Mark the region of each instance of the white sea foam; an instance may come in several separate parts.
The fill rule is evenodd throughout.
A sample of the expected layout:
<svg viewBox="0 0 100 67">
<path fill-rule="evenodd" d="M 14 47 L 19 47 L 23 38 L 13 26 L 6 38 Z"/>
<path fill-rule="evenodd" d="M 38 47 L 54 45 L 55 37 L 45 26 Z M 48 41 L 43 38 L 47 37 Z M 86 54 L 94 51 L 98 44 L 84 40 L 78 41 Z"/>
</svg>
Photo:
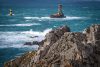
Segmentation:
<svg viewBox="0 0 100 67">
<path fill-rule="evenodd" d="M 30 46 L 22 45 L 26 42 L 39 41 L 43 40 L 45 37 L 46 33 L 47 33 L 51 30 L 53 29 L 47 29 L 42 32 L 38 31 L 32 31 L 32 29 L 28 31 L 18 32 L 0 32 L 0 48 L 11 48 L 9 47 L 16 48 L 26 48 L 26 47 L 31 48 L 35 48 L 39 47 L 35 45 L 36 46 Z M 34 36 L 38 36 L 36 37 L 34 39 Z"/>
<path fill-rule="evenodd" d="M 55 21 L 59 21 L 72 20 L 76 20 L 81 19 L 85 19 L 87 17 L 76 17 L 70 16 L 66 16 L 66 18 L 56 18 L 44 17 L 24 17 L 24 19 L 29 20 L 40 20 L 44 21 L 48 20 Z"/>
<path fill-rule="evenodd" d="M 27 36 L 27 33 L 29 37 L 33 37 L 32 41 L 33 40 L 35 41 L 39 41 L 43 40 L 46 34 L 47 33 L 53 29 L 47 29 L 42 32 L 36 31 L 33 32 L 31 28 L 30 31 L 21 32 L 22 34 L 26 34 Z M 39 36 L 35 38 L 34 39 L 35 36 Z"/>
<path fill-rule="evenodd" d="M 39 23 L 27 23 L 25 24 L 12 24 L 4 25 L 0 25 L 1 26 L 27 26 L 38 25 L 42 25 Z"/>
</svg>

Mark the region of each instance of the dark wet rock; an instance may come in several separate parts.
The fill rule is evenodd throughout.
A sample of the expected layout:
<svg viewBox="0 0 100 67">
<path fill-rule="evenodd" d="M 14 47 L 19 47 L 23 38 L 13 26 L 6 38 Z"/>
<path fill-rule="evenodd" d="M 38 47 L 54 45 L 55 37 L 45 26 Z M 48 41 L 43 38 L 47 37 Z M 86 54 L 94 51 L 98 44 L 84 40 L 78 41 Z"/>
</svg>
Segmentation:
<svg viewBox="0 0 100 67">
<path fill-rule="evenodd" d="M 45 38 L 46 39 L 42 41 L 40 47 L 39 45 L 39 49 L 38 49 L 34 56 L 33 54 L 30 58 L 31 61 L 29 61 L 28 55 L 23 55 L 26 57 L 23 59 L 21 59 L 23 56 L 19 59 L 15 59 L 15 61 L 10 61 L 6 63 L 5 63 L 4 67 L 12 67 L 13 64 L 13 67 L 100 67 L 100 36 L 99 38 L 100 34 L 100 25 L 93 25 L 91 26 L 90 27 L 86 29 L 84 33 L 78 32 L 70 32 L 70 29 L 66 26 L 64 26 L 49 32 L 49 33 L 46 34 Z M 20 61 L 24 63 L 16 62 L 19 61 Z M 26 61 L 23 60 L 26 59 Z"/>
<path fill-rule="evenodd" d="M 35 45 L 39 45 L 43 42 L 34 41 L 32 42 L 27 42 L 23 45 L 29 45 L 30 46 Z"/>
<path fill-rule="evenodd" d="M 38 45 L 42 42 L 35 41 L 34 40 L 32 44 L 34 45 Z"/>
<path fill-rule="evenodd" d="M 32 42 L 25 42 L 24 46 L 25 45 L 33 45 Z"/>
</svg>

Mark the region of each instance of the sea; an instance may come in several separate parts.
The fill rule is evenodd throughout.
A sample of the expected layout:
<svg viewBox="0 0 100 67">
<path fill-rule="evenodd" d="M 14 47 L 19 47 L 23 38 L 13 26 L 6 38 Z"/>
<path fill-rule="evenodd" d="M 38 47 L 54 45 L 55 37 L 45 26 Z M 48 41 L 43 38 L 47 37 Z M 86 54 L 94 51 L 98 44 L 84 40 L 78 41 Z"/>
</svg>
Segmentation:
<svg viewBox="0 0 100 67">
<path fill-rule="evenodd" d="M 70 28 L 72 32 L 80 32 L 84 31 L 84 29 L 92 25 L 93 24 L 100 24 L 100 2 L 91 2 L 93 1 L 85 2 L 75 2 L 67 3 L 66 1 L 61 3 L 63 6 L 63 12 L 66 17 L 67 18 L 50 18 L 49 16 L 52 14 L 56 13 L 58 9 L 58 3 L 54 2 L 55 3 L 44 3 L 44 4 L 40 2 L 39 4 L 35 3 L 35 2 L 30 6 L 16 6 L 0 6 L 1 7 L 0 10 L 0 67 L 3 67 L 4 62 L 5 62 L 20 56 L 25 53 L 29 51 L 36 50 L 38 49 L 38 45 L 34 44 L 33 46 L 24 45 L 25 42 L 40 41 L 42 41 L 45 37 L 46 33 L 47 33 L 53 29 L 54 29 L 61 26 L 66 25 Z M 13 16 L 9 16 L 9 9 L 12 9 L 13 13 Z M 33 38 L 35 37 L 33 36 L 39 36 L 37 37 Z"/>
</svg>

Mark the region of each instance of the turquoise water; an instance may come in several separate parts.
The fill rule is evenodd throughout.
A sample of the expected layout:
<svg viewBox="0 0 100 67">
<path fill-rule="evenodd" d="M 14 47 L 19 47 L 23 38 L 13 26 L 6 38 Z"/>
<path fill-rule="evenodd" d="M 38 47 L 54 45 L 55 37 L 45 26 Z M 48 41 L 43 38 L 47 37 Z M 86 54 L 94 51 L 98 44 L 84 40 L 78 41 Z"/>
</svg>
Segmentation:
<svg viewBox="0 0 100 67">
<path fill-rule="evenodd" d="M 0 67 L 2 67 L 2 66 L 4 62 L 17 57 L 28 51 L 35 50 L 39 47 L 37 45 L 31 46 L 24 46 L 23 44 L 28 41 L 28 42 L 35 41 L 42 41 L 40 40 L 44 39 L 45 34 L 49 32 L 51 30 L 55 28 L 60 26 L 65 25 L 69 26 L 73 32 L 79 32 L 83 31 L 86 27 L 88 27 L 93 24 L 100 24 L 100 6 L 98 6 L 100 3 L 98 2 L 81 2 L 79 3 L 63 3 L 63 11 L 66 17 L 67 18 L 63 18 L 57 19 L 58 18 L 53 19 L 49 17 L 50 14 L 58 12 L 57 11 L 57 3 L 52 5 L 48 4 L 44 5 L 45 6 L 41 5 L 33 7 L 1 7 L 3 8 L 0 11 L 1 12 L 0 17 Z M 13 16 L 9 16 L 8 14 L 9 12 L 9 8 L 11 8 L 12 9 L 14 14 Z M 30 38 L 34 36 L 40 36 L 36 38 Z"/>
</svg>

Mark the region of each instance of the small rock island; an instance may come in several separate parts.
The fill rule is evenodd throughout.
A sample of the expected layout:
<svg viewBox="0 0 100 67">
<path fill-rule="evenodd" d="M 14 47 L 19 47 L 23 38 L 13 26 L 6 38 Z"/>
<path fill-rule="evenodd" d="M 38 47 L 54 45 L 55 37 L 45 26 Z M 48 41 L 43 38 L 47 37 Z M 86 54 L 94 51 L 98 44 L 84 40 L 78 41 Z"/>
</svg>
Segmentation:
<svg viewBox="0 0 100 67">
<path fill-rule="evenodd" d="M 58 6 L 58 13 L 51 15 L 50 14 L 50 18 L 65 18 L 66 16 L 65 17 L 62 11 L 62 5 L 60 3 Z"/>
<path fill-rule="evenodd" d="M 36 51 L 29 52 L 25 54 L 22 56 L 10 61 L 6 62 L 5 61 L 4 67 L 100 67 L 100 25 L 94 24 L 96 25 L 93 25 L 84 30 L 84 32 L 71 32 L 69 27 L 65 26 L 63 26 L 59 28 L 55 29 L 51 31 L 45 35 L 45 39 L 43 40 L 41 44 L 39 44 L 39 49 Z"/>
</svg>

